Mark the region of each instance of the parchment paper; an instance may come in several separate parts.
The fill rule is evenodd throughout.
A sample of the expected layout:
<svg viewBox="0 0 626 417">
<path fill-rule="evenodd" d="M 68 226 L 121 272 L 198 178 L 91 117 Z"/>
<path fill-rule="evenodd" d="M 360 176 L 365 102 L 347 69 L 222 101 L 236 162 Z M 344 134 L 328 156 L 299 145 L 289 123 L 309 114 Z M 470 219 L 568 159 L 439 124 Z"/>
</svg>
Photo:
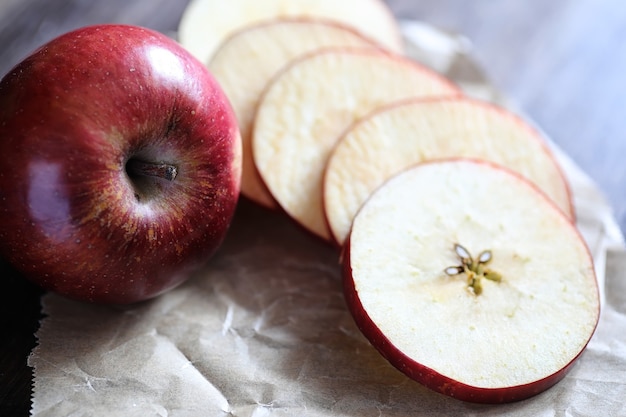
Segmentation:
<svg viewBox="0 0 626 417">
<path fill-rule="evenodd" d="M 586 351 L 564 380 L 546 392 L 525 401 L 498 406 L 467 404 L 435 393 L 408 379 L 384 360 L 358 331 L 343 301 L 337 251 L 302 231 L 283 215 L 269 212 L 242 200 L 226 242 L 207 267 L 183 285 L 154 300 L 130 307 L 109 307 L 88 305 L 49 294 L 41 299 L 46 316 L 37 334 L 39 342 L 28 361 L 34 370 L 33 416 L 356 416 L 594 416 L 626 416 L 626 251 L 621 233 L 604 198 L 593 183 L 567 156 L 554 147 L 573 189 L 579 227 L 591 249 L 601 284 L 603 307 L 599 326 Z M 417 22 L 401 22 L 410 47 L 408 54 L 456 80 L 471 95 L 502 102 L 472 61 L 468 41 Z"/>
</svg>

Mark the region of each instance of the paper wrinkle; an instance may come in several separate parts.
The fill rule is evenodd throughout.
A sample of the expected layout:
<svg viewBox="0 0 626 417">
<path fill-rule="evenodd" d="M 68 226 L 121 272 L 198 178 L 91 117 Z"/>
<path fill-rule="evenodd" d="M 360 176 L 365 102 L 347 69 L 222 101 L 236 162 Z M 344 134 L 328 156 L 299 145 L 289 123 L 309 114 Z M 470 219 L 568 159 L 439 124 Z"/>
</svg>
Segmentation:
<svg viewBox="0 0 626 417">
<path fill-rule="evenodd" d="M 39 342 L 28 361 L 34 368 L 33 416 L 307 416 L 532 416 L 626 415 L 626 300 L 626 247 L 610 207 L 591 180 L 555 145 L 549 141 L 573 189 L 578 226 L 593 255 L 602 297 L 601 319 L 593 339 L 566 377 L 551 389 L 523 402 L 494 406 L 463 403 L 428 390 L 393 368 L 366 340 L 355 325 L 343 298 L 337 250 L 311 237 L 282 214 L 270 212 L 243 200 L 225 244 L 206 268 L 184 284 L 154 300 L 127 307 L 85 305 L 49 293 L 42 300 L 45 317 L 37 334 Z M 411 56 L 454 79 L 469 95 L 502 103 L 504 99 L 486 81 L 471 57 L 471 44 L 466 39 L 419 22 L 402 21 Z"/>
</svg>

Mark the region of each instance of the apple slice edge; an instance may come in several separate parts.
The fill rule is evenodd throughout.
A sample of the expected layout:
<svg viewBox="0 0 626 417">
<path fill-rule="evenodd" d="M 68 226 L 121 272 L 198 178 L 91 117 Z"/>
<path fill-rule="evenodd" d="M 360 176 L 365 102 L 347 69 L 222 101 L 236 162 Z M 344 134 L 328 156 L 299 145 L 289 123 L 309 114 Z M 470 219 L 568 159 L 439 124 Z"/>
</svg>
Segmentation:
<svg viewBox="0 0 626 417">
<path fill-rule="evenodd" d="M 546 391 L 564 378 L 583 353 L 594 334 L 598 324 L 601 309 L 599 294 L 598 281 L 593 268 L 593 259 L 586 243 L 575 225 L 568 221 L 570 229 L 586 251 L 587 261 L 591 266 L 591 273 L 595 287 L 595 299 L 597 303 L 594 326 L 585 342 L 577 353 L 571 357 L 568 363 L 557 371 L 531 382 L 494 388 L 469 385 L 456 380 L 414 360 L 397 348 L 377 325 L 361 302 L 353 277 L 351 241 L 352 229 L 340 251 L 340 260 L 342 271 L 342 285 L 345 301 L 357 327 L 372 345 L 389 363 L 412 379 L 436 392 L 467 402 L 492 404 L 513 402 L 526 399 Z M 487 165 L 504 172 L 516 178 L 542 197 L 543 201 L 563 219 L 568 220 L 566 216 L 538 187 L 520 175 L 501 166 L 487 161 L 465 158 L 452 158 L 445 160 L 439 160 L 420 163 L 397 174 L 388 180 L 385 184 L 406 172 L 421 166 L 459 161 Z"/>
</svg>

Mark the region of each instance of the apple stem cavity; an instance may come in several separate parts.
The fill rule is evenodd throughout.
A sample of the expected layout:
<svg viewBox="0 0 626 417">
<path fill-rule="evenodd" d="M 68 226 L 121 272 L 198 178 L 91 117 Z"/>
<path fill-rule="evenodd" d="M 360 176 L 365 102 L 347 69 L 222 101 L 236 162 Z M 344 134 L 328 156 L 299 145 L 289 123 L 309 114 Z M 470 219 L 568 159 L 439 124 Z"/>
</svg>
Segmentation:
<svg viewBox="0 0 626 417">
<path fill-rule="evenodd" d="M 467 279 L 468 288 L 476 295 L 482 294 L 482 278 L 497 282 L 501 282 L 502 276 L 498 273 L 485 267 L 485 265 L 491 261 L 492 257 L 492 253 L 489 249 L 480 253 L 478 258 L 474 259 L 466 248 L 458 243 L 454 245 L 454 250 L 461 260 L 461 265 L 448 267 L 444 271 L 447 275 L 452 276 L 464 273 Z"/>
<path fill-rule="evenodd" d="M 171 182 L 175 179 L 178 173 L 178 169 L 175 165 L 163 162 L 150 162 L 132 158 L 127 162 L 126 167 L 128 173 L 130 177 L 145 176 L 163 179 Z"/>
</svg>

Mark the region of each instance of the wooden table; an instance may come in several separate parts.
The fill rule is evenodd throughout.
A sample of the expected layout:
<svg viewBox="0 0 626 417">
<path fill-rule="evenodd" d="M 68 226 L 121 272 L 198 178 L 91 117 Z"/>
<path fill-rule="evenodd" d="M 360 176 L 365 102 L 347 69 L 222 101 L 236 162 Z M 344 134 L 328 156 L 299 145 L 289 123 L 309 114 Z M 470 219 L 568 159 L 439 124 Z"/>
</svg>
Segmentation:
<svg viewBox="0 0 626 417">
<path fill-rule="evenodd" d="M 387 0 L 397 17 L 418 19 L 465 35 L 473 43 L 476 57 L 494 83 L 511 101 L 512 105 L 531 117 L 593 178 L 610 201 L 622 230 L 626 231 L 626 142 L 626 10 L 621 0 L 470 0 Z M 55 36 L 74 28 L 88 24 L 111 22 L 138 24 L 167 33 L 174 33 L 187 0 L 0 0 L 0 74 L 4 74 L 31 50 Z M 25 281 L 6 264 L 0 262 L 3 289 L 0 298 L 0 416 L 28 415 L 31 390 L 31 371 L 26 365 L 26 359 L 35 342 L 34 333 L 38 325 L 41 291 Z"/>
</svg>

